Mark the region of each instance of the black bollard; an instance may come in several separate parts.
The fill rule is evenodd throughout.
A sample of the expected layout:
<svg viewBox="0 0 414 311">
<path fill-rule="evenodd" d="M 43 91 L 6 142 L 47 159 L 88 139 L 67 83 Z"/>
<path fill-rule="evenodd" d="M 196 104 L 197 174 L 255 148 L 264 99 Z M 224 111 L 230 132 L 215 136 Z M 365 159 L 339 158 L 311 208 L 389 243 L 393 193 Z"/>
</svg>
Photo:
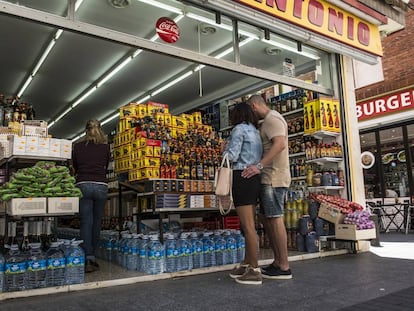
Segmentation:
<svg viewBox="0 0 414 311">
<path fill-rule="evenodd" d="M 373 214 L 370 216 L 370 220 L 372 220 L 374 222 L 376 231 L 376 237 L 375 239 L 371 239 L 371 246 L 377 247 L 381 247 L 380 242 L 380 234 L 379 227 L 378 216 L 377 214 Z"/>
</svg>

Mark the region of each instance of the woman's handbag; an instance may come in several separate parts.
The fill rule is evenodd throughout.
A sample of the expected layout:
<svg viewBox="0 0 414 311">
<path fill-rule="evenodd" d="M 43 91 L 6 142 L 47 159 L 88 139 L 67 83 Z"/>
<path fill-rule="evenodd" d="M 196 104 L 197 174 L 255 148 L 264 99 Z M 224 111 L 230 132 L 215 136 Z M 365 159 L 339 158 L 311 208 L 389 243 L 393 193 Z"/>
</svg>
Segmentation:
<svg viewBox="0 0 414 311">
<path fill-rule="evenodd" d="M 217 196 L 220 213 L 224 215 L 228 214 L 234 206 L 232 194 L 232 180 L 233 174 L 227 152 L 223 157 L 221 164 L 215 174 L 215 178 L 214 187 L 216 196 Z"/>
</svg>

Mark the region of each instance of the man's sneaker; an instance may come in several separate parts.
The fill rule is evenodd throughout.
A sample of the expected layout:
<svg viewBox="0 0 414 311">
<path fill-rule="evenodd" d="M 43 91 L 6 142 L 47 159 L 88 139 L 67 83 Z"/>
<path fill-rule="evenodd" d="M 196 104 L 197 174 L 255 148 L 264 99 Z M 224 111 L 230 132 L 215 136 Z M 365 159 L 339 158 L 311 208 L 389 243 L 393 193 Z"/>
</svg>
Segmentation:
<svg viewBox="0 0 414 311">
<path fill-rule="evenodd" d="M 241 264 L 239 265 L 238 265 L 234 268 L 233 269 L 229 274 L 230 277 L 233 278 L 237 278 L 242 276 L 246 271 L 249 266 L 250 265 L 245 264 Z"/>
<path fill-rule="evenodd" d="M 290 269 L 286 270 L 282 270 L 273 266 L 271 267 L 270 267 L 266 270 L 262 270 L 262 274 L 263 278 L 270 279 L 283 280 L 292 279 L 292 277 L 293 277 Z"/>
<path fill-rule="evenodd" d="M 260 269 L 261 268 L 254 268 L 250 266 L 248 266 L 246 271 L 243 275 L 235 279 L 236 282 L 241 284 L 252 285 L 261 285 L 262 283 L 262 275 Z"/>
<path fill-rule="evenodd" d="M 276 268 L 278 268 L 274 266 L 272 262 L 271 264 L 270 264 L 267 266 L 261 267 L 261 269 L 262 273 L 269 270 L 269 269 Z"/>
</svg>

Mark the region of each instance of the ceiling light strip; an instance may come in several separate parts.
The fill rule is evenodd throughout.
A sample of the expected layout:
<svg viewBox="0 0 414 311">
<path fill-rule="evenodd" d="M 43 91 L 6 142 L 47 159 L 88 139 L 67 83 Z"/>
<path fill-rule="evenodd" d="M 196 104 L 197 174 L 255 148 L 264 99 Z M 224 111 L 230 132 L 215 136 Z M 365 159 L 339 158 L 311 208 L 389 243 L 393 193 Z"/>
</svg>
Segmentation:
<svg viewBox="0 0 414 311">
<path fill-rule="evenodd" d="M 97 87 L 95 86 L 94 86 L 90 89 L 83 95 L 71 105 L 71 108 L 75 108 L 78 105 L 90 95 L 95 91 L 96 91 Z"/>
<path fill-rule="evenodd" d="M 169 5 L 153 0 L 137 0 L 140 2 L 148 4 L 168 11 L 179 14 L 183 14 L 183 10 L 180 9 L 173 6 Z"/>
<path fill-rule="evenodd" d="M 176 84 L 185 79 L 194 73 L 194 71 L 192 70 L 180 76 L 175 79 L 164 85 L 158 89 L 151 93 L 151 97 L 156 95 L 162 92 Z"/>
<path fill-rule="evenodd" d="M 29 85 L 31 82 L 33 78 L 33 77 L 31 74 L 27 79 L 26 81 L 16 96 L 20 98 L 21 97 L 23 93 Z"/>
<path fill-rule="evenodd" d="M 17 94 L 17 97 L 21 97 L 33 79 L 51 51 L 53 48 L 56 42 L 60 37 L 62 35 L 63 31 L 62 29 L 58 29 L 50 42 L 40 58 L 36 64 L 30 75 L 22 87 Z M 77 0 L 75 4 L 75 12 L 77 11 L 81 4 L 82 4 L 83 0 Z"/>
<path fill-rule="evenodd" d="M 129 56 L 121 63 L 115 68 L 111 71 L 98 82 L 96 86 L 98 88 L 104 84 L 110 79 L 118 72 L 122 69 L 132 60 L 132 56 Z"/>
</svg>

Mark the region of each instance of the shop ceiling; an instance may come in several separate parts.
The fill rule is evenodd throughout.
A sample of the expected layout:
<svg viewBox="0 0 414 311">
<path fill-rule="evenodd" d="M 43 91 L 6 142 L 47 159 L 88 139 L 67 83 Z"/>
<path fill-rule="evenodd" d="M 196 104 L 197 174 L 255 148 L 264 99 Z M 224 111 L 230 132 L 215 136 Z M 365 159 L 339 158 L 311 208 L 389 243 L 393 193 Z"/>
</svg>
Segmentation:
<svg viewBox="0 0 414 311">
<path fill-rule="evenodd" d="M 8 14 L 0 14 L 0 39 L 2 43 L 0 51 L 0 92 L 8 96 L 17 94 L 22 88 L 34 69 L 39 70 L 23 93 L 21 100 L 32 104 L 36 112 L 36 118 L 50 122 L 58 117 L 64 116 L 50 128 L 50 133 L 55 137 L 72 139 L 83 130 L 86 120 L 93 118 L 104 120 L 115 114 L 119 107 L 133 101 L 146 99 L 149 93 L 152 101 L 168 104 L 173 113 L 178 113 L 245 93 L 252 92 L 274 83 L 265 79 L 232 71 L 216 68 L 213 64 L 197 72 L 197 65 L 185 58 L 170 57 L 157 52 L 156 49 L 139 52 L 130 45 L 102 39 L 74 31 L 57 32 L 59 28 L 42 23 Z M 158 18 L 165 16 L 172 18 L 178 17 L 172 11 L 146 4 L 146 1 L 130 0 L 84 0 L 76 12 L 76 20 L 118 31 L 119 33 L 149 39 L 155 38 L 155 23 Z M 178 22 L 182 35 L 176 45 L 183 49 L 211 55 L 217 55 L 232 47 L 232 32 L 186 16 Z M 298 74 L 311 71 L 315 66 L 315 59 L 307 57 L 284 48 L 277 48 L 259 40 L 256 43 L 243 46 L 243 64 L 257 67 L 258 71 L 265 70 L 282 74 L 282 63 L 287 58 L 293 59 Z M 74 5 L 75 1 L 19 0 L 20 6 L 65 17 L 68 11 L 68 5 Z M 163 92 L 155 94 L 163 85 L 187 73 L 188 77 Z M 102 78 L 129 58 L 128 63 L 103 85 Z M 35 68 L 44 52 L 56 36 L 60 34 L 47 57 L 39 68 Z M 116 127 L 117 118 L 106 124 L 106 131 Z M 221 58 L 233 61 L 233 52 Z M 93 93 L 81 100 L 83 96 L 93 89 Z M 291 78 L 286 78 L 288 82 L 293 82 Z M 242 42 L 247 37 L 241 37 Z"/>
</svg>

